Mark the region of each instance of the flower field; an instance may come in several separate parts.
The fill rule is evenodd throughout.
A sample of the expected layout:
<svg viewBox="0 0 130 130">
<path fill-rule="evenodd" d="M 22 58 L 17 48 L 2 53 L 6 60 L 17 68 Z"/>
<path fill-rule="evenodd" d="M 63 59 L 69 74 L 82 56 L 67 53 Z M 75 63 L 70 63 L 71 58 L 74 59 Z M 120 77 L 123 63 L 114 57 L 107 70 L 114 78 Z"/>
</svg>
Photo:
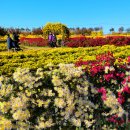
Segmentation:
<svg viewBox="0 0 130 130">
<path fill-rule="evenodd" d="M 26 38 L 24 37 L 20 39 L 20 43 L 24 45 L 31 46 L 48 46 L 48 40 L 41 38 Z"/>
<path fill-rule="evenodd" d="M 129 2 L 112 0 L 107 1 L 89 0 L 79 0 L 75 1 L 69 0 L 58 1 L 40 0 L 1 0 L 0 13 L 0 80 L 0 130 L 130 130 L 130 27 L 129 20 L 130 4 Z"/>
<path fill-rule="evenodd" d="M 94 37 L 90 37 L 80 36 L 78 37 L 71 37 L 65 41 L 64 45 L 68 47 L 91 47 L 96 46 L 111 45 L 119 46 L 130 45 L 130 37 L 128 36 L 110 36 Z M 31 38 L 26 37 L 28 38 L 24 37 L 21 37 L 20 39 L 20 43 L 24 45 L 33 46 L 48 46 L 48 41 L 45 39 L 41 37 L 39 38 L 37 38 L 33 37 L 35 38 L 29 37 Z M 58 40 L 61 41 L 61 39 Z"/>
<path fill-rule="evenodd" d="M 97 37 L 93 38 L 89 37 L 91 38 L 83 37 L 76 37 L 68 39 L 68 40 L 65 44 L 66 46 L 71 47 L 83 47 L 96 46 L 109 45 L 122 46 L 126 45 L 130 45 L 130 37 L 124 36 L 108 36 L 104 37 Z"/>
<path fill-rule="evenodd" d="M 80 47 L 76 48 L 64 47 L 59 48 L 39 47 L 25 48 L 24 51 L 14 52 L 7 52 L 5 42 L 0 45 L 0 113 L 0 128 L 3 129 L 18 128 L 22 130 L 31 129 L 38 130 L 42 129 L 53 130 L 91 130 L 110 129 L 108 130 L 127 129 L 129 126 L 129 116 L 130 80 L 130 44 L 120 45 L 107 45 L 88 47 Z"/>
<path fill-rule="evenodd" d="M 96 46 L 109 45 L 122 46 L 126 45 L 130 45 L 130 36 L 124 35 L 114 36 L 110 35 L 97 37 L 88 36 L 76 35 L 72 36 L 74 35 L 70 36 L 70 38 L 65 41 L 65 46 L 70 47 L 87 47 Z M 29 35 L 25 36 L 21 34 L 19 35 L 20 39 L 20 43 L 23 45 L 32 46 L 48 46 L 48 40 L 43 38 L 43 36 L 41 35 Z M 7 37 L 8 36 L 3 36 L 5 37 L 0 37 L 0 41 L 6 41 Z M 59 40 L 60 42 L 62 38 L 61 35 L 57 35 L 58 42 Z M 12 38 L 12 35 L 11 36 Z"/>
<path fill-rule="evenodd" d="M 46 68 L 46 65 L 50 63 L 54 65 L 58 65 L 60 63 L 75 63 L 78 59 L 91 60 L 95 60 L 96 56 L 96 55 L 110 51 L 113 52 L 114 56 L 117 58 L 121 58 L 124 60 L 121 62 L 125 62 L 125 60 L 130 54 L 130 45 L 124 46 L 119 46 L 109 45 L 105 45 L 103 46 L 92 47 L 84 48 L 65 48 L 67 47 L 61 48 L 41 48 L 35 49 L 35 48 L 31 50 L 26 50 L 22 52 L 14 53 L 13 52 L 9 54 L 7 53 L 9 52 L 1 52 L 0 55 L 0 74 L 9 75 L 13 73 L 16 69 L 17 67 L 35 69 L 40 68 L 38 67 Z M 1 49 L 6 48 L 6 46 L 5 44 L 1 44 L 0 50 L 3 50 Z M 115 61 L 115 64 L 119 63 L 117 62 L 119 61 Z"/>
</svg>

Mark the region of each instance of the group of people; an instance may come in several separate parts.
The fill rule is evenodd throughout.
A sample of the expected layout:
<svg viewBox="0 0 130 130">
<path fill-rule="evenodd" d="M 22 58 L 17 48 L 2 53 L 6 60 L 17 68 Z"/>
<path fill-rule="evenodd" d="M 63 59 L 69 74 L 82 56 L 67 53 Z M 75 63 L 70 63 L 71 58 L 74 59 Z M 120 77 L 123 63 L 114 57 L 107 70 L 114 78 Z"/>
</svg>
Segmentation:
<svg viewBox="0 0 130 130">
<path fill-rule="evenodd" d="M 56 45 L 57 42 L 57 39 L 55 33 L 50 32 L 48 36 L 49 46 L 52 47 L 57 47 L 57 43 Z"/>
<path fill-rule="evenodd" d="M 12 39 L 8 33 L 7 38 L 7 47 L 9 52 L 11 49 L 13 49 L 13 51 L 23 50 L 19 47 L 19 36 L 17 35 L 18 34 L 14 32 L 12 36 Z M 55 33 L 50 32 L 48 36 L 49 46 L 52 47 L 57 47 L 57 38 L 55 34 Z"/>
<path fill-rule="evenodd" d="M 14 32 L 12 37 L 12 39 L 8 33 L 7 38 L 7 46 L 9 52 L 11 49 L 15 49 L 13 50 L 16 51 L 20 50 L 19 43 L 19 36 Z"/>
</svg>

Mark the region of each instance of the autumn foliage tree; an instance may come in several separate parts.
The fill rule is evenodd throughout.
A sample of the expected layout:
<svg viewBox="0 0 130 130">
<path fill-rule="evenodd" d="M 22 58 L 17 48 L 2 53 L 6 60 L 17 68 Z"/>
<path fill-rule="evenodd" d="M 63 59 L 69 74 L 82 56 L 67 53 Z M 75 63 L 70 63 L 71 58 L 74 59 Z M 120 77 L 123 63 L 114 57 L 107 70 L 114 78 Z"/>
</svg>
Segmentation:
<svg viewBox="0 0 130 130">
<path fill-rule="evenodd" d="M 57 34 L 55 35 L 60 35 L 61 34 L 62 35 L 62 39 L 65 39 L 69 37 L 70 33 L 70 32 L 67 26 L 61 23 L 48 23 L 42 28 L 43 34 L 45 37 L 46 39 L 50 31 L 51 32 Z"/>
</svg>

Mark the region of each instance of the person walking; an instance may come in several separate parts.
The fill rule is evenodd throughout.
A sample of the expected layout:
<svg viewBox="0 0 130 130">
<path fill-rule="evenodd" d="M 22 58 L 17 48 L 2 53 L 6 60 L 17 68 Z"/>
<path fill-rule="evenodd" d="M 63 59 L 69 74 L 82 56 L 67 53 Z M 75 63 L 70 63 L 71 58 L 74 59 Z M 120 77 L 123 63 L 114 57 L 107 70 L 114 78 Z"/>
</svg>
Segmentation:
<svg viewBox="0 0 130 130">
<path fill-rule="evenodd" d="M 57 47 L 57 43 L 56 45 L 57 41 L 57 38 L 54 32 L 52 35 L 52 41 L 53 47 Z"/>
<path fill-rule="evenodd" d="M 9 34 L 7 34 L 7 44 L 8 52 L 9 52 L 11 48 L 12 50 L 12 40 Z"/>
<path fill-rule="evenodd" d="M 17 41 L 18 43 L 17 39 L 17 36 L 15 32 L 13 32 L 13 43 L 12 43 L 15 50 L 17 50 L 17 45 L 18 47 L 17 43 L 18 45 Z"/>
<path fill-rule="evenodd" d="M 52 33 L 50 32 L 48 36 L 48 40 L 50 48 L 51 47 L 53 47 L 52 38 Z"/>
</svg>

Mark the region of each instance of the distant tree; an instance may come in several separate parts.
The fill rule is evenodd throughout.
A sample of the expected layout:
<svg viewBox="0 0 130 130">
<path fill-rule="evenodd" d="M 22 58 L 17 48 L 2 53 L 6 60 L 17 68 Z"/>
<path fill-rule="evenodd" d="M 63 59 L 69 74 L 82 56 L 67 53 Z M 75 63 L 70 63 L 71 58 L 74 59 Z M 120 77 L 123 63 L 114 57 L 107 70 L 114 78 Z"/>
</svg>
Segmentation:
<svg viewBox="0 0 130 130">
<path fill-rule="evenodd" d="M 16 28 L 10 27 L 11 28 L 7 28 L 7 32 L 10 33 L 16 32 L 14 33 L 20 34 L 21 33 L 21 29 L 20 28 Z"/>
<path fill-rule="evenodd" d="M 24 29 L 27 31 L 25 32 L 30 32 L 32 31 L 28 28 Z"/>
<path fill-rule="evenodd" d="M 100 31 L 101 29 L 101 27 L 95 27 L 94 30 L 96 31 Z"/>
<path fill-rule="evenodd" d="M 16 28 L 13 30 L 17 33 L 20 33 L 24 35 L 28 35 L 31 34 L 31 30 L 29 28 L 25 28 L 21 27 L 23 28 Z"/>
<path fill-rule="evenodd" d="M 126 31 L 128 33 L 130 33 L 130 28 L 127 28 Z"/>
<path fill-rule="evenodd" d="M 110 32 L 113 33 L 114 32 L 114 28 L 110 28 Z"/>
<path fill-rule="evenodd" d="M 25 31 L 25 28 L 20 28 L 20 31 L 23 32 Z"/>
<path fill-rule="evenodd" d="M 70 32 L 71 35 L 75 34 L 75 28 L 69 28 Z"/>
<path fill-rule="evenodd" d="M 7 34 L 7 30 L 5 28 L 1 27 L 0 28 L 0 35 L 3 36 Z"/>
<path fill-rule="evenodd" d="M 21 33 L 20 28 L 15 28 L 14 31 L 18 34 L 20 34 Z"/>
<path fill-rule="evenodd" d="M 121 27 L 120 26 L 118 30 L 121 34 L 124 30 L 124 27 L 122 26 Z"/>
<path fill-rule="evenodd" d="M 78 26 L 75 30 L 76 35 L 77 34 L 81 34 L 81 30 Z"/>
<path fill-rule="evenodd" d="M 33 28 L 32 30 L 32 34 L 39 35 L 43 34 L 42 28 L 38 27 L 40 28 Z"/>
<path fill-rule="evenodd" d="M 94 31 L 94 29 L 92 28 L 88 28 L 89 31 Z"/>
<path fill-rule="evenodd" d="M 91 35 L 94 30 L 93 28 L 88 28 L 87 31 L 87 35 Z"/>
<path fill-rule="evenodd" d="M 86 34 L 87 30 L 88 29 L 84 27 L 82 29 L 81 27 L 81 32 L 84 36 Z"/>
<path fill-rule="evenodd" d="M 69 28 L 71 34 L 79 34 L 88 35 L 88 36 L 92 34 L 92 32 L 96 30 L 96 32 L 104 30 L 102 28 L 102 27 L 91 28 L 81 27 L 83 28 L 76 27 L 78 28 Z"/>
</svg>

